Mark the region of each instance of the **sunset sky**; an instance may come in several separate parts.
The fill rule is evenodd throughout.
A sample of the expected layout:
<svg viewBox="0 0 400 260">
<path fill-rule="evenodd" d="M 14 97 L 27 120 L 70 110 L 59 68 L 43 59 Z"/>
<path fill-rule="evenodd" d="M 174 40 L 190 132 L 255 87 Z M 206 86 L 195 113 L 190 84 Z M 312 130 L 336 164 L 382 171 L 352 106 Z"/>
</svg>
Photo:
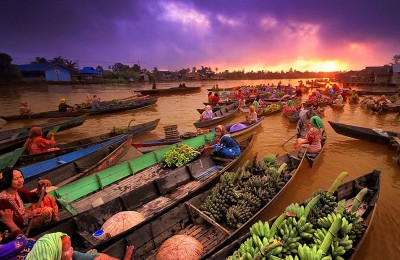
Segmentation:
<svg viewBox="0 0 400 260">
<path fill-rule="evenodd" d="M 310 0 L 199 0 L 195 1 L 147 0 L 116 0 L 69 1 L 46 0 L 33 1 L 21 0 L 1 0 L 0 5 L 0 51 L 9 54 L 13 59 L 14 64 L 28 63 L 38 56 L 50 59 L 59 56 L 69 60 L 77 61 L 80 67 L 101 65 L 105 68 L 119 61 L 130 66 L 138 63 L 142 68 L 168 70 L 206 66 L 217 70 L 276 71 L 293 69 L 304 71 L 360 70 L 368 66 L 380 66 L 390 63 L 394 55 L 400 54 L 399 0 L 326 0 L 322 1 Z"/>
</svg>

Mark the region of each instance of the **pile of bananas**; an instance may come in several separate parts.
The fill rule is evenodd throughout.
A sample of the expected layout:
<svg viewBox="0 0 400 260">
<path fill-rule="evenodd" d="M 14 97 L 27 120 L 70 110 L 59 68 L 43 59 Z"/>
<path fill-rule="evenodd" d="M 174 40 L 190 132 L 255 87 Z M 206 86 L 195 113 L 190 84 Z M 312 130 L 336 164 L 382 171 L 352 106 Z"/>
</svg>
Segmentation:
<svg viewBox="0 0 400 260">
<path fill-rule="evenodd" d="M 229 206 L 236 204 L 238 199 L 238 194 L 235 190 L 235 183 L 236 173 L 232 172 L 225 172 L 221 177 L 221 181 L 212 189 L 211 194 L 201 206 L 201 210 L 208 216 L 215 221 L 221 221 L 224 217 L 227 211 Z"/>
<path fill-rule="evenodd" d="M 352 208 L 348 210 L 345 209 L 345 200 L 339 201 L 334 209 L 323 217 L 317 219 L 316 224 L 310 223 L 309 216 L 316 213 L 313 209 L 321 205 L 321 201 L 325 195 L 321 192 L 309 199 L 305 206 L 296 204 L 292 204 L 287 207 L 284 213 L 279 216 L 271 225 L 267 222 L 258 221 L 250 229 L 250 235 L 228 259 L 232 260 L 247 259 L 271 259 L 275 260 L 279 259 L 292 260 L 326 260 L 333 259 L 341 260 L 347 251 L 352 248 L 354 239 L 352 233 L 356 225 L 361 224 L 360 217 L 356 213 L 359 203 L 367 191 L 366 187 L 365 189 L 361 190 L 354 200 Z M 344 177 L 348 174 L 342 173 L 331 187 L 327 194 L 333 194 Z"/>
<path fill-rule="evenodd" d="M 122 104 L 123 102 L 120 100 L 114 100 L 116 99 L 109 101 L 109 104 L 113 106 L 117 106 Z"/>
<path fill-rule="evenodd" d="M 238 169 L 236 173 L 231 172 L 223 174 L 221 178 L 221 182 L 213 189 L 212 194 L 208 197 L 201 207 L 205 214 L 216 221 L 221 222 L 225 222 L 230 226 L 234 228 L 239 228 L 275 196 L 278 191 L 287 183 L 291 176 L 286 163 L 278 165 L 276 157 L 271 155 L 265 156 L 263 161 L 257 161 L 257 154 L 252 161 L 247 161 L 243 166 Z"/>
<path fill-rule="evenodd" d="M 169 168 L 170 167 L 178 167 L 182 166 L 190 161 L 200 154 L 199 152 L 192 148 L 187 145 L 182 145 L 177 147 L 166 152 L 163 158 L 163 160 Z"/>
<path fill-rule="evenodd" d="M 278 103 L 274 103 L 267 106 L 263 109 L 263 115 L 267 115 L 274 112 L 279 110 L 283 108 L 283 104 L 280 102 L 276 102 Z"/>
</svg>

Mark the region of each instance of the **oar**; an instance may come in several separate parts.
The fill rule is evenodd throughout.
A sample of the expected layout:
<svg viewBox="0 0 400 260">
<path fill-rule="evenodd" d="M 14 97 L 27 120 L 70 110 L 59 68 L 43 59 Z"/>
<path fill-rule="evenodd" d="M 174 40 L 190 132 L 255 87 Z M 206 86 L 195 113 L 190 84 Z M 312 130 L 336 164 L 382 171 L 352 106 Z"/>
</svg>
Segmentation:
<svg viewBox="0 0 400 260">
<path fill-rule="evenodd" d="M 44 197 L 46 186 L 43 186 L 41 192 L 38 203 L 37 204 L 37 208 L 39 208 Z M 27 238 L 29 235 L 30 230 L 32 226 L 34 217 L 33 216 L 29 222 L 26 233 L 25 234 Z"/>
<path fill-rule="evenodd" d="M 297 135 L 297 133 L 296 133 L 291 137 L 287 140 L 287 141 L 282 144 L 282 146 L 283 146 Z"/>
<path fill-rule="evenodd" d="M 49 131 L 47 135 L 49 135 L 51 133 L 55 134 L 56 133 L 57 133 L 60 127 L 60 125 L 56 125 L 58 126 L 55 126 Z"/>
</svg>

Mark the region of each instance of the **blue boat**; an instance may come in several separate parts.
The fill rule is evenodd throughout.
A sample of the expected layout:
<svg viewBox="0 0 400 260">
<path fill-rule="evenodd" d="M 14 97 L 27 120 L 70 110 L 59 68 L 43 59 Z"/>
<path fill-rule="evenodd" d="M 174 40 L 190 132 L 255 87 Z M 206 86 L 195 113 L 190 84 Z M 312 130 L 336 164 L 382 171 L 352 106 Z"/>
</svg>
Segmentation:
<svg viewBox="0 0 400 260">
<path fill-rule="evenodd" d="M 127 147 L 129 148 L 132 135 L 122 135 L 98 144 L 70 153 L 54 158 L 27 166 L 20 169 L 25 179 L 25 188 L 34 188 L 37 184 L 35 180 L 41 177 L 51 180 L 54 186 L 77 174 L 83 171 L 91 170 L 91 169 L 97 162 L 110 154 L 110 153 L 129 141 Z M 104 154 L 108 150 L 110 151 L 106 154 Z M 121 155 L 117 158 L 123 157 Z M 122 155 L 126 153 L 127 150 Z"/>
</svg>

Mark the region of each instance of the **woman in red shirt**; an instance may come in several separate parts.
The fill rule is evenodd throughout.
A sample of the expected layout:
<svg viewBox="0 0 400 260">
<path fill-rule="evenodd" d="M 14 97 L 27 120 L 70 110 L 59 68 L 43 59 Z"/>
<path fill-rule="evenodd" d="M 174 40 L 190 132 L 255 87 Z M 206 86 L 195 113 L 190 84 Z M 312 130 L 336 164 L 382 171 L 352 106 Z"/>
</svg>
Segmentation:
<svg viewBox="0 0 400 260">
<path fill-rule="evenodd" d="M 53 133 L 50 133 L 50 140 L 42 137 L 42 128 L 40 127 L 32 127 L 29 133 L 29 137 L 26 141 L 24 145 L 25 149 L 30 153 L 28 154 L 35 154 L 52 151 L 59 150 L 59 148 L 55 148 L 55 144 L 54 135 Z"/>
<path fill-rule="evenodd" d="M 0 210 L 12 209 L 13 213 L 13 219 L 16 225 L 21 228 L 26 227 L 30 218 L 34 218 L 32 226 L 33 228 L 38 227 L 53 220 L 58 221 L 58 208 L 53 198 L 46 194 L 39 208 L 31 207 L 25 208 L 24 203 L 36 203 L 38 202 L 43 189 L 46 186 L 50 186 L 51 182 L 48 180 L 38 180 L 38 187 L 35 192 L 29 191 L 23 188 L 24 178 L 21 171 L 10 167 L 5 169 L 2 173 L 0 181 L 0 205 Z M 49 200 L 53 200 L 51 204 L 46 204 Z"/>
</svg>

